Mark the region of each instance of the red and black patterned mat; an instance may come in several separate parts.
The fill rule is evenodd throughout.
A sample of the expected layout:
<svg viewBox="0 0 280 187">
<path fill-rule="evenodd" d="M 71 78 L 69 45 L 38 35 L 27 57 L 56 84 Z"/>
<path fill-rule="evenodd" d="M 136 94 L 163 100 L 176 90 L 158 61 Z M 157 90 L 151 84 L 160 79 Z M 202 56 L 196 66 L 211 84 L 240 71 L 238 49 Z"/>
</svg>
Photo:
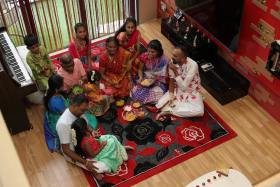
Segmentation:
<svg viewBox="0 0 280 187">
<path fill-rule="evenodd" d="M 187 118 L 181 118 L 172 116 L 168 117 L 162 122 L 155 120 L 156 114 L 146 110 L 146 105 L 142 106 L 143 110 L 148 114 L 142 119 L 137 119 L 131 122 L 126 121 L 123 117 L 123 107 L 117 107 L 114 102 L 108 111 L 102 116 L 97 118 L 99 123 L 98 130 L 101 134 L 108 134 L 115 135 L 122 144 L 134 147 L 134 151 L 128 151 L 129 160 L 121 166 L 116 174 L 112 173 L 105 174 L 101 181 L 97 181 L 86 171 L 84 172 L 91 186 L 100 186 L 104 187 L 111 186 L 130 186 L 151 176 L 171 167 L 230 139 L 238 135 L 210 108 L 205 102 L 205 112 L 203 117 Z M 131 99 L 127 98 L 125 104 L 130 104 Z"/>
</svg>

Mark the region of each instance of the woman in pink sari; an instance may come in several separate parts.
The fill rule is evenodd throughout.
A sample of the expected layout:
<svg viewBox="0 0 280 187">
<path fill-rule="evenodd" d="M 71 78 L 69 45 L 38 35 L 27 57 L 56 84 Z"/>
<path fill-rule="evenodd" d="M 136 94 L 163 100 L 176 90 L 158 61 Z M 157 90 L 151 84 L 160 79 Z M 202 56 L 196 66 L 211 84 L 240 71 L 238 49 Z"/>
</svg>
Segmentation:
<svg viewBox="0 0 280 187">
<path fill-rule="evenodd" d="M 139 61 L 137 57 L 140 55 L 141 45 L 140 47 L 140 42 L 141 36 L 140 31 L 136 29 L 136 21 L 134 18 L 130 17 L 129 17 L 121 28 L 115 33 L 115 37 L 118 39 L 120 46 L 129 51 L 130 53 L 131 51 L 131 58 L 128 63 L 127 67 L 127 71 L 130 72 L 131 70 L 131 75 L 134 76 L 137 74 L 138 70 Z"/>
<path fill-rule="evenodd" d="M 84 69 L 87 71 L 88 71 L 92 69 L 98 70 L 98 68 L 95 64 L 91 59 L 91 43 L 87 36 L 87 32 L 86 27 L 83 23 L 77 23 L 74 28 L 75 29 L 76 37 L 71 42 L 69 46 L 68 53 L 69 53 L 73 56 L 74 60 L 76 58 L 80 59 L 83 64 Z"/>
</svg>

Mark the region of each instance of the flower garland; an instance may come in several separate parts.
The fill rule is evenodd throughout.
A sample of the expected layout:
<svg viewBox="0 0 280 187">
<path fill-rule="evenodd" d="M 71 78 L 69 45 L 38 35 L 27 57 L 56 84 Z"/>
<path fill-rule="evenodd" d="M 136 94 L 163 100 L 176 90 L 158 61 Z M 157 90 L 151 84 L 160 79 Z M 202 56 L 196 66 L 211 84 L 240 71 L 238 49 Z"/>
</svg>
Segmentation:
<svg viewBox="0 0 280 187">
<path fill-rule="evenodd" d="M 48 83 L 46 87 L 46 91 L 44 95 L 45 96 L 47 96 L 47 93 L 49 89 L 49 85 Z"/>
<path fill-rule="evenodd" d="M 72 137 L 72 143 L 75 145 L 73 146 L 77 146 L 76 132 L 74 129 L 71 129 Z"/>
<path fill-rule="evenodd" d="M 95 81 L 94 80 L 95 71 L 93 69 L 91 77 L 91 81 Z"/>
</svg>

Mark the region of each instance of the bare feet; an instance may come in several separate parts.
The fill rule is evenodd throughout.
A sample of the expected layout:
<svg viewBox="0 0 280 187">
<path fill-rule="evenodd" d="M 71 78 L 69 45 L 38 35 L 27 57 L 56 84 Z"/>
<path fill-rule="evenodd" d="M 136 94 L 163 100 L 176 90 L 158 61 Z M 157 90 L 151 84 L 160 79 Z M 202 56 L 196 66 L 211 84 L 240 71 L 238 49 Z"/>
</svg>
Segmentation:
<svg viewBox="0 0 280 187">
<path fill-rule="evenodd" d="M 104 175 L 97 173 L 93 173 L 94 176 L 97 180 L 101 180 L 104 176 Z"/>
<path fill-rule="evenodd" d="M 164 119 L 161 119 L 162 117 L 168 114 L 168 112 L 164 111 L 165 112 L 161 112 L 156 116 L 156 120 L 162 121 Z"/>
<path fill-rule="evenodd" d="M 127 151 L 130 150 L 134 150 L 134 148 L 130 146 L 124 146 L 124 147 Z"/>
</svg>

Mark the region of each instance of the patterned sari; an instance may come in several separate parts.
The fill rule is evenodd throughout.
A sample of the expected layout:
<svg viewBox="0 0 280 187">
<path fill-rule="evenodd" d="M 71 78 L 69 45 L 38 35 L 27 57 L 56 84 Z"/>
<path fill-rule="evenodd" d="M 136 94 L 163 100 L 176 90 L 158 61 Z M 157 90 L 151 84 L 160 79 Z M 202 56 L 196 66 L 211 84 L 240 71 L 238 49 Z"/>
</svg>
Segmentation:
<svg viewBox="0 0 280 187">
<path fill-rule="evenodd" d="M 129 61 L 131 55 L 132 54 L 121 47 L 120 46 L 115 56 L 111 59 L 110 60 L 108 56 L 103 53 L 100 58 L 99 64 L 100 68 L 104 68 L 105 70 L 105 75 L 113 82 L 119 84 L 117 85 L 122 85 L 121 88 L 117 89 L 114 86 L 102 79 L 100 83 L 104 84 L 106 89 L 112 89 L 113 97 L 116 98 L 123 98 L 129 95 L 128 84 L 128 79 L 126 74 L 127 72 L 126 70 L 128 61 Z"/>
<path fill-rule="evenodd" d="M 78 47 L 77 43 L 77 39 L 75 37 L 71 42 L 69 46 L 68 53 L 69 53 L 74 57 L 72 58 L 76 58 L 80 59 L 83 65 L 84 69 L 88 69 L 88 65 L 87 50 L 88 52 L 89 43 L 87 44 L 83 47 L 82 48 Z M 91 61 L 92 64 L 91 69 L 99 70 L 98 69 L 98 68 L 92 60 Z"/>
<path fill-rule="evenodd" d="M 157 57 L 150 60 L 148 57 L 148 52 L 146 52 L 139 56 L 140 62 L 146 64 L 144 65 L 143 74 L 143 80 L 147 79 L 151 80 L 152 79 L 157 78 L 157 81 L 147 87 L 142 87 L 141 85 L 137 84 L 133 87 L 132 92 L 132 96 L 133 100 L 141 101 L 143 104 L 150 103 L 157 103 L 159 99 L 163 96 L 166 91 L 166 83 L 167 71 L 167 67 L 169 62 L 169 58 L 165 55 L 163 55 L 159 58 Z"/>
<path fill-rule="evenodd" d="M 94 89 L 88 93 L 87 94 L 88 99 L 90 100 L 88 110 L 88 112 L 95 115 L 96 116 L 100 116 L 104 114 L 110 107 L 110 105 L 113 101 L 114 103 L 114 97 L 113 99 L 112 95 L 106 95 L 102 94 L 102 91 L 104 90 L 96 89 L 94 85 L 88 82 L 88 83 L 87 87 L 90 88 Z"/>
<path fill-rule="evenodd" d="M 140 33 L 138 30 L 135 30 L 132 35 L 130 39 L 128 41 L 125 32 L 121 32 L 117 37 L 117 38 L 119 41 L 119 42 L 123 47 L 123 48 L 127 50 L 130 47 L 135 49 L 135 51 L 131 53 L 131 57 L 133 57 L 135 55 L 137 48 L 136 50 L 136 45 L 138 38 L 138 37 Z M 138 70 L 139 63 L 139 59 L 137 57 L 132 64 L 132 68 L 131 75 L 134 76 L 137 74 Z"/>
</svg>

